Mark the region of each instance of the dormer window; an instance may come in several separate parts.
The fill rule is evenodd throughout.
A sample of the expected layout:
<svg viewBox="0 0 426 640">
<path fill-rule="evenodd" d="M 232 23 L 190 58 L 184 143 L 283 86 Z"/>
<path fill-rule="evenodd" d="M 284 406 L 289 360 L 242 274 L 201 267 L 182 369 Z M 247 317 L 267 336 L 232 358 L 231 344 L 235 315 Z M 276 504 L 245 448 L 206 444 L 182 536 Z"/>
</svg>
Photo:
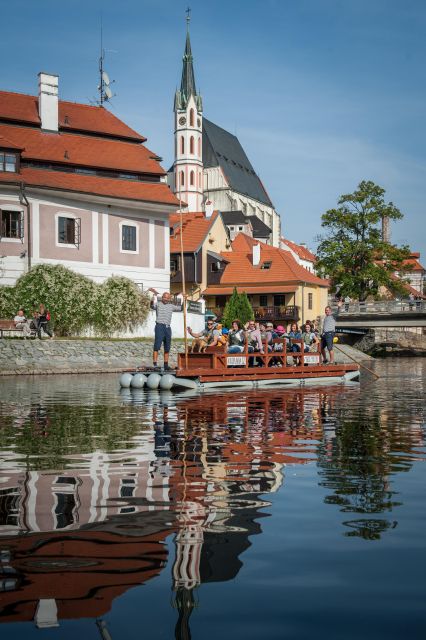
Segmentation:
<svg viewBox="0 0 426 640">
<path fill-rule="evenodd" d="M 262 263 L 261 268 L 262 269 L 266 269 L 264 270 L 270 269 L 272 265 L 272 261 L 266 261 Z"/>
<path fill-rule="evenodd" d="M 17 173 L 19 170 L 19 159 L 18 154 L 8 151 L 0 150 L 0 172 L 4 172 Z"/>
</svg>

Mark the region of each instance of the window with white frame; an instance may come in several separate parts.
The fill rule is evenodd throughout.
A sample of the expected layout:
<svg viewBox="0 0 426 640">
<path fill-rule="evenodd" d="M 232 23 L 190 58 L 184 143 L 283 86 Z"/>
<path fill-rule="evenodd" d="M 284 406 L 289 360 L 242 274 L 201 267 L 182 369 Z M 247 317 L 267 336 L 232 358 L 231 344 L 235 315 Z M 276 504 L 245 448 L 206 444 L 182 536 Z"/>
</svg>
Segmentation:
<svg viewBox="0 0 426 640">
<path fill-rule="evenodd" d="M 18 155 L 7 151 L 0 151 L 0 171 L 14 173 L 18 172 Z"/>
<path fill-rule="evenodd" d="M 121 250 L 127 252 L 137 252 L 137 228 L 135 225 L 123 224 L 121 226 Z"/>
<path fill-rule="evenodd" d="M 22 210 L 18 210 L 0 209 L 0 237 L 7 239 L 22 240 L 24 235 L 24 215 Z"/>
<path fill-rule="evenodd" d="M 57 244 L 60 245 L 74 246 L 78 248 L 81 243 L 81 219 L 73 216 L 68 216 L 65 214 L 59 214 L 57 217 Z"/>
</svg>

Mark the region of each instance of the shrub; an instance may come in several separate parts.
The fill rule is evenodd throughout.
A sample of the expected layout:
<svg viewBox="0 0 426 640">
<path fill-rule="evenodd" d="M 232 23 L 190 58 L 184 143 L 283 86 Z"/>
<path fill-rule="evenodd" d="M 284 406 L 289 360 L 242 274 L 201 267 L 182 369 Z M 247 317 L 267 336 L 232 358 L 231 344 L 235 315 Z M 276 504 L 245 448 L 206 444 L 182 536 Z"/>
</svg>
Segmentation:
<svg viewBox="0 0 426 640">
<path fill-rule="evenodd" d="M 113 276 L 99 286 L 95 308 L 94 326 L 103 335 L 109 335 L 121 329 L 126 329 L 131 330 L 136 325 L 143 322 L 146 319 L 149 309 L 150 302 L 148 296 L 142 294 L 134 282 L 124 277 Z"/>
<path fill-rule="evenodd" d="M 63 336 L 72 335 L 92 326 L 102 335 L 108 335 L 118 330 L 131 328 L 145 321 L 149 308 L 149 298 L 141 293 L 134 281 L 121 277 L 112 277 L 100 285 L 88 278 L 61 265 L 50 265 L 44 264 L 35 266 L 30 272 L 20 277 L 17 281 L 15 287 L 0 286 L 0 317 L 13 317 L 19 307 L 23 307 L 28 317 L 42 302 L 51 314 L 51 323 L 56 333 Z"/>
<path fill-rule="evenodd" d="M 233 319 L 239 319 L 244 325 L 249 319 L 254 319 L 254 314 L 246 293 L 244 292 L 239 295 L 235 286 L 231 297 L 226 304 L 225 307 L 222 320 L 224 325 L 230 329 Z"/>
</svg>

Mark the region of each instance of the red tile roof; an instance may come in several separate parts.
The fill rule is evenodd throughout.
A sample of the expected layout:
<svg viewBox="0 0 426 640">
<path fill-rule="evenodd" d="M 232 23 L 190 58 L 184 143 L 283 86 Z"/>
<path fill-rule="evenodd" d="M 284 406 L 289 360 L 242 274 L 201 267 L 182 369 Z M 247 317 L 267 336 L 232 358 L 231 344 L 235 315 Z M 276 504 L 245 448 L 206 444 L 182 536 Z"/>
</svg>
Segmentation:
<svg viewBox="0 0 426 640">
<path fill-rule="evenodd" d="M 36 129 L 0 124 L 0 134 L 16 145 L 23 149 L 22 160 L 36 160 L 44 162 L 52 162 L 96 168 L 139 173 L 149 173 L 157 175 L 164 175 L 165 173 L 158 161 L 153 158 L 157 157 L 142 144 L 68 133 L 49 133 Z"/>
<path fill-rule="evenodd" d="M 403 265 L 408 267 L 410 268 L 408 273 L 418 271 L 425 272 L 425 269 L 415 257 L 411 256 L 411 257 L 403 261 Z"/>
<path fill-rule="evenodd" d="M 207 235 L 209 230 L 217 216 L 217 211 L 210 217 L 206 217 L 203 212 L 185 213 L 182 214 L 183 222 L 183 250 L 188 253 L 197 251 Z M 181 242 L 180 235 L 181 231 L 180 222 L 181 219 L 180 214 L 170 214 L 169 219 L 170 227 L 174 229 L 173 235 L 170 236 L 170 253 L 179 253 L 181 250 Z"/>
<path fill-rule="evenodd" d="M 285 283 L 302 282 L 328 287 L 328 282 L 320 278 L 298 264 L 289 252 L 257 241 L 241 232 L 236 237 L 232 244 L 232 251 L 220 254 L 229 261 L 222 276 L 220 285 L 237 284 L 242 286 L 246 283 L 263 283 L 268 285 Z M 260 244 L 261 248 L 260 255 L 260 264 L 254 267 L 252 263 L 252 249 L 254 244 Z M 270 269 L 262 269 L 262 264 L 266 262 L 271 262 Z"/>
<path fill-rule="evenodd" d="M 110 136 L 130 139 L 135 141 L 142 142 L 146 139 L 129 127 L 104 107 L 87 105 L 59 100 L 58 110 L 59 114 L 59 128 L 65 130 L 81 131 Z M 38 97 L 19 93 L 0 91 L 0 119 L 40 126 L 40 120 L 38 110 Z"/>
<path fill-rule="evenodd" d="M 0 135 L 0 148 L 6 149 L 10 149 L 21 150 L 23 149 L 22 145 L 16 145 L 6 138 L 4 136 Z"/>
<path fill-rule="evenodd" d="M 150 202 L 178 206 L 179 202 L 168 186 L 164 182 L 153 183 L 83 175 L 58 171 L 50 171 L 42 169 L 23 168 L 20 174 L 0 172 L 0 183 L 23 183 L 29 186 L 76 192 L 89 195 L 95 195 L 146 202 Z"/>
<path fill-rule="evenodd" d="M 285 244 L 301 258 L 301 259 L 315 263 L 316 261 L 316 257 L 306 246 L 298 244 L 284 238 L 281 238 L 281 241 Z"/>
</svg>

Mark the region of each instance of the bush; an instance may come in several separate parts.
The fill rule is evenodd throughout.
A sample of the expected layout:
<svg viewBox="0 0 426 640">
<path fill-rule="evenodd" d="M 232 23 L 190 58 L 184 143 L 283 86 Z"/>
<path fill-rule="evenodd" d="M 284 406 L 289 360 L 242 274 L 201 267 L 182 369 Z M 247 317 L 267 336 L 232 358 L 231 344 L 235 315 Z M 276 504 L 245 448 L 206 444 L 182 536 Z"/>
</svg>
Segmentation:
<svg viewBox="0 0 426 640">
<path fill-rule="evenodd" d="M 238 319 L 244 324 L 249 320 L 254 319 L 254 313 L 247 296 L 245 292 L 238 294 L 237 289 L 234 287 L 233 293 L 225 306 L 222 321 L 226 327 L 230 328 L 233 320 Z"/>
<path fill-rule="evenodd" d="M 142 295 L 136 284 L 132 281 L 123 277 L 113 276 L 98 287 L 97 298 L 95 308 L 94 326 L 103 335 L 109 335 L 116 331 L 123 329 L 131 330 L 136 325 L 143 322 L 146 318 L 148 314 L 150 302 L 148 296 Z"/>
<path fill-rule="evenodd" d="M 44 265 L 36 265 L 30 272 L 20 277 L 14 287 L 0 286 L 0 317 L 13 317 L 19 307 L 23 307 L 27 316 L 31 316 L 33 311 L 42 302 L 51 314 L 51 324 L 57 334 L 65 336 L 72 335 L 92 326 L 102 335 L 108 335 L 118 330 L 131 328 L 145 321 L 149 308 L 149 298 L 141 292 L 133 281 L 120 277 L 113 277 L 100 285 L 86 277 L 60 265 Z"/>
</svg>

